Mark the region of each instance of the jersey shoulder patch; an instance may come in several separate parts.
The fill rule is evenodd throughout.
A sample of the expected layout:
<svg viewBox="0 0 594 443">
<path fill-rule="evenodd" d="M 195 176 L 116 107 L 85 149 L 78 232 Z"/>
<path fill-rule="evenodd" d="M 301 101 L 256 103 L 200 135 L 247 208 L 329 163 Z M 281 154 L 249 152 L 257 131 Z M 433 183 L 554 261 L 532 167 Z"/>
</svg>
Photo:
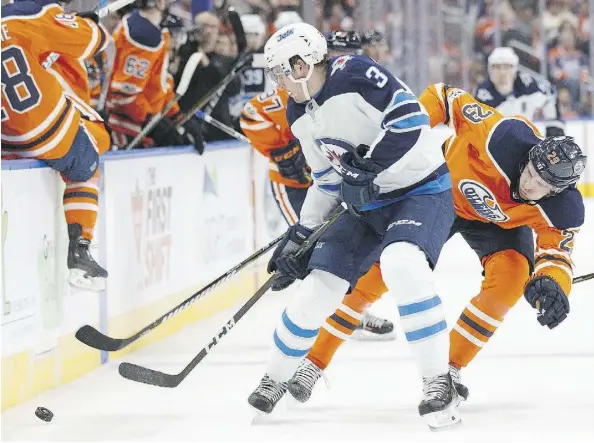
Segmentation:
<svg viewBox="0 0 594 443">
<path fill-rule="evenodd" d="M 547 199 L 542 200 L 539 204 L 542 209 L 555 228 L 562 229 L 578 228 L 583 225 L 585 217 L 585 210 L 582 196 L 579 190 L 572 186 L 557 195 Z"/>
<path fill-rule="evenodd" d="M 501 104 L 505 99 L 496 89 L 491 81 L 488 80 L 478 85 L 476 90 L 474 94 L 474 98 L 483 103 L 495 108 Z"/>
<path fill-rule="evenodd" d="M 160 29 L 156 27 L 145 18 L 140 15 L 138 11 L 135 11 L 125 18 L 126 22 L 127 32 L 130 38 L 136 43 L 152 49 L 157 49 L 163 40 L 163 35 Z"/>
<path fill-rule="evenodd" d="M 330 60 L 328 83 L 333 92 L 333 95 L 342 93 L 353 92 L 366 86 L 382 88 L 388 83 L 390 75 L 385 68 L 378 64 L 368 57 L 364 56 L 350 55 L 345 55 Z"/>
</svg>

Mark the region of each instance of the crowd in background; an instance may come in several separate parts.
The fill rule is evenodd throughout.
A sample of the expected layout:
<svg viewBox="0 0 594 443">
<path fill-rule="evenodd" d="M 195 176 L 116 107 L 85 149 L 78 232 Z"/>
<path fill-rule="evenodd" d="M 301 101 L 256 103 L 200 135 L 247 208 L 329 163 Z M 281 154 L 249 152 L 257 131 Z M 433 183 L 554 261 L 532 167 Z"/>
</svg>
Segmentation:
<svg viewBox="0 0 594 443">
<path fill-rule="evenodd" d="M 303 19 L 304 7 L 315 6 L 315 25 L 326 35 L 335 30 L 380 31 L 385 37 L 378 46 L 377 61 L 388 67 L 398 76 L 409 83 L 413 90 L 433 82 L 442 81 L 471 90 L 487 77 L 487 57 L 495 46 L 512 46 L 520 58 L 520 69 L 549 80 L 557 87 L 562 118 L 567 119 L 592 116 L 592 89 L 589 54 L 590 19 L 587 0 L 546 0 L 545 10 L 539 10 L 539 0 L 425 0 L 421 2 L 402 0 L 238 0 L 213 1 L 209 11 L 196 10 L 197 0 L 177 0 L 170 3 L 168 17 L 164 22 L 171 34 L 169 53 L 169 70 L 177 83 L 189 55 L 200 49 L 206 54 L 206 62 L 202 62 L 188 93 L 180 101 L 181 110 L 186 112 L 230 71 L 241 51 L 256 51 L 276 29 Z M 415 7 L 431 5 L 431 12 L 440 23 L 429 22 L 427 33 L 431 41 L 428 55 L 419 54 L 416 40 L 412 41 L 407 27 L 419 27 L 419 23 L 411 24 L 403 6 Z M 263 25 L 260 38 L 247 49 L 238 47 L 236 32 L 229 21 L 228 9 L 232 5 L 241 16 L 257 14 Z M 239 130 L 234 104 L 243 93 L 241 78 L 230 83 L 223 97 L 209 113 L 225 124 Z M 202 125 L 205 142 L 230 137 L 226 134 L 208 125 Z M 426 59 L 427 73 L 418 73 L 425 65 L 412 69 L 411 49 L 420 58 Z M 107 26 L 113 30 L 127 9 L 108 18 Z M 381 8 L 370 16 L 366 8 Z M 248 41 L 253 30 L 248 30 Z M 457 20 L 448 19 L 457 15 Z"/>
<path fill-rule="evenodd" d="M 520 63 L 526 68 L 538 73 L 544 72 L 550 81 L 557 86 L 562 117 L 566 119 L 592 115 L 592 82 L 590 68 L 590 49 L 591 21 L 586 0 L 546 0 L 546 10 L 540 12 L 537 0 L 503 0 L 499 2 L 498 14 L 494 11 L 493 0 L 480 0 L 479 5 L 479 13 L 474 36 L 474 50 L 478 67 L 474 70 L 476 75 L 485 77 L 484 61 L 497 43 L 496 20 L 499 19 L 500 46 L 512 46 L 520 58 Z"/>
</svg>

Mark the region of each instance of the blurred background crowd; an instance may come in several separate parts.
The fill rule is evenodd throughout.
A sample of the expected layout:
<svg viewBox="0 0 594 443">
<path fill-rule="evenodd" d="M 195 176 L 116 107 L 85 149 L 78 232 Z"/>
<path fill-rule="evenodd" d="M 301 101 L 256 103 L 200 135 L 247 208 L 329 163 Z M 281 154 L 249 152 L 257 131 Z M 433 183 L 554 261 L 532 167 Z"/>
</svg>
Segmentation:
<svg viewBox="0 0 594 443">
<path fill-rule="evenodd" d="M 406 82 L 417 95 L 428 85 L 435 82 L 444 82 L 471 91 L 488 77 L 487 58 L 494 48 L 500 46 L 511 46 L 519 57 L 519 70 L 540 79 L 547 79 L 557 87 L 560 116 L 566 120 L 593 116 L 592 77 L 594 61 L 589 57 L 593 46 L 590 15 L 594 0 L 172 0 L 162 25 L 168 27 L 172 37 L 169 42 L 169 70 L 177 84 L 189 55 L 201 49 L 208 59 L 200 64 L 201 71 L 180 103 L 181 111 L 186 112 L 232 68 L 240 52 L 259 52 L 267 37 L 277 29 L 294 22 L 305 21 L 312 23 L 326 35 L 336 30 L 357 31 L 362 36 L 373 31 L 372 56 Z M 225 124 L 240 130 L 237 121 L 242 105 L 249 96 L 250 82 L 264 81 L 249 73 L 230 83 L 215 108 L 204 110 Z M 241 17 L 247 40 L 247 48 L 239 48 L 235 30 L 229 19 L 228 8 L 233 6 Z M 202 125 L 206 141 L 230 137 L 217 129 Z M 112 32 L 124 14 L 129 13 L 132 6 L 108 17 L 106 25 Z M 85 10 L 80 4 L 91 0 L 79 0 L 70 4 L 73 9 Z"/>
</svg>

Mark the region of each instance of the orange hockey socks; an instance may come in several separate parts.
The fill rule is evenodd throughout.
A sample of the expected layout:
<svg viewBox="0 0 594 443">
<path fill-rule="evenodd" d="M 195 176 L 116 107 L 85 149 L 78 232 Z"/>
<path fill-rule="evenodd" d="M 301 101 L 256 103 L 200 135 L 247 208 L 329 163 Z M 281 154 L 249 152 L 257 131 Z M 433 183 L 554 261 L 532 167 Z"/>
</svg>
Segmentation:
<svg viewBox="0 0 594 443">
<path fill-rule="evenodd" d="M 378 264 L 376 262 L 365 275 L 361 277 L 353 291 L 345 296 L 340 307 L 326 321 L 320 331 L 316 340 L 307 357 L 321 369 L 326 369 L 338 349 L 353 333 L 363 318 L 363 312 L 372 304 L 382 296 L 387 289 L 382 279 L 381 272 Z"/>
<path fill-rule="evenodd" d="M 75 224 L 80 224 L 82 228 L 82 236 L 88 240 L 92 240 L 98 212 L 98 185 L 99 169 L 97 169 L 93 177 L 85 182 L 66 182 L 66 187 L 63 197 L 64 208 L 66 221 L 68 225 Z"/>
<path fill-rule="evenodd" d="M 494 333 L 506 314 L 515 304 L 522 295 L 524 286 L 529 276 L 529 264 L 527 258 L 515 250 L 503 250 L 495 253 L 486 258 L 483 263 L 485 274 L 481 287 L 480 293 L 471 300 L 457 321 L 450 333 L 450 364 L 459 368 L 467 366 Z"/>
</svg>

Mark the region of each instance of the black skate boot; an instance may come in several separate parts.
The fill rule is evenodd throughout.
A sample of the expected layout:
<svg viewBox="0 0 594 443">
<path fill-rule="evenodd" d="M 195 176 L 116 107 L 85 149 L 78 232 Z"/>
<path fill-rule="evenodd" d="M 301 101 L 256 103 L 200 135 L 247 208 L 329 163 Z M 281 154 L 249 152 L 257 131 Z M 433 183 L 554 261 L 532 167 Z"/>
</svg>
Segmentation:
<svg viewBox="0 0 594 443">
<path fill-rule="evenodd" d="M 283 396 L 287 390 L 287 383 L 285 382 L 280 383 L 273 380 L 266 374 L 262 379 L 257 389 L 249 396 L 248 401 L 250 405 L 262 412 L 270 414 L 278 402 Z"/>
<path fill-rule="evenodd" d="M 314 387 L 316 383 L 323 375 L 323 370 L 306 357 L 288 383 L 288 390 L 293 397 L 300 402 L 304 403 L 309 400 Z"/>
<path fill-rule="evenodd" d="M 78 288 L 95 291 L 100 291 L 105 289 L 105 279 L 108 275 L 107 271 L 95 262 L 89 250 L 90 241 L 82 236 L 82 226 L 77 224 L 68 225 L 69 243 L 69 247 L 67 261 L 67 265 L 70 270 L 69 283 Z"/>
<path fill-rule="evenodd" d="M 460 416 L 457 407 L 459 402 L 450 374 L 446 373 L 432 378 L 423 378 L 423 390 L 425 398 L 419 405 L 418 409 L 421 416 L 426 419 L 429 427 L 432 431 L 440 430 L 460 422 Z"/>
<path fill-rule="evenodd" d="M 394 325 L 391 321 L 373 315 L 365 311 L 363 319 L 351 337 L 356 340 L 367 341 L 382 341 L 393 340 L 397 337 L 394 331 Z"/>
<path fill-rule="evenodd" d="M 461 401 L 467 401 L 469 394 L 469 390 L 461 381 L 461 376 L 460 369 L 454 366 L 450 365 L 449 368 L 449 373 L 452 379 L 453 384 L 456 391 Z"/>
</svg>

